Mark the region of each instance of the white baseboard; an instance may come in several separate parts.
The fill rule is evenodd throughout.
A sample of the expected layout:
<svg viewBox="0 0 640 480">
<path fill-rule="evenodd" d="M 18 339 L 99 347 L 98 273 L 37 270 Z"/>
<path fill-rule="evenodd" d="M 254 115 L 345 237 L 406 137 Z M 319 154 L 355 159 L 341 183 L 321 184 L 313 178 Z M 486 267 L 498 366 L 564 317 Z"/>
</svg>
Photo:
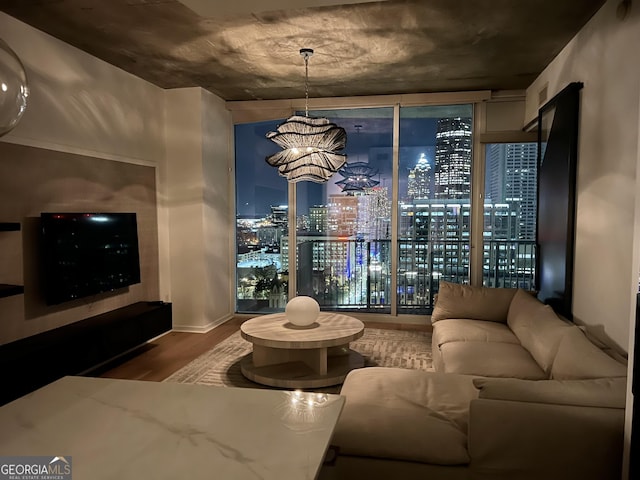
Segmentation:
<svg viewBox="0 0 640 480">
<path fill-rule="evenodd" d="M 234 314 L 228 314 L 205 325 L 201 326 L 186 325 L 174 324 L 172 330 L 177 332 L 194 333 L 206 333 L 212 330 L 216 327 L 224 323 L 233 318 Z"/>
</svg>

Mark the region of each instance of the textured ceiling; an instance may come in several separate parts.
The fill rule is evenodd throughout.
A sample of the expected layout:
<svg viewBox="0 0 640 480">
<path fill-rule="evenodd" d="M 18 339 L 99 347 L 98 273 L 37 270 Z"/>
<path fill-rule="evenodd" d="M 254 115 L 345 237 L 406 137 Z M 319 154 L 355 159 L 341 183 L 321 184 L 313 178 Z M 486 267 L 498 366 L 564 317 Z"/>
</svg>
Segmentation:
<svg viewBox="0 0 640 480">
<path fill-rule="evenodd" d="M 264 7 L 268 0 L 261 2 L 262 8 L 239 7 L 236 12 L 213 16 L 200 16 L 178 0 L 0 0 L 0 10 L 26 23 L 163 88 L 200 86 L 228 100 L 299 98 L 304 96 L 304 64 L 299 48 L 314 48 L 315 54 L 309 61 L 310 97 L 324 97 L 472 90 L 525 89 L 599 8 L 605 0 L 399 0 L 271 11 Z"/>
</svg>

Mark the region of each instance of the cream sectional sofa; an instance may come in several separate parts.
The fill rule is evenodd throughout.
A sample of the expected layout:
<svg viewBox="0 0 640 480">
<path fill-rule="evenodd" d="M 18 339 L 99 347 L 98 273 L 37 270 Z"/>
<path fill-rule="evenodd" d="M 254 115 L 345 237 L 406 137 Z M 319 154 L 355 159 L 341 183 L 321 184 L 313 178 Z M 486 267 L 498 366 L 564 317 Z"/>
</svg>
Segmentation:
<svg viewBox="0 0 640 480">
<path fill-rule="evenodd" d="M 523 290 L 475 287 L 442 282 L 432 317 L 434 372 L 373 367 L 351 371 L 341 390 L 347 401 L 332 441 L 339 454 L 334 465 L 323 467 L 321 479 L 378 479 L 397 478 L 408 479 L 611 480 L 620 478 L 621 472 L 627 364 L 589 339 L 580 328 L 558 317 L 551 309 Z"/>
</svg>

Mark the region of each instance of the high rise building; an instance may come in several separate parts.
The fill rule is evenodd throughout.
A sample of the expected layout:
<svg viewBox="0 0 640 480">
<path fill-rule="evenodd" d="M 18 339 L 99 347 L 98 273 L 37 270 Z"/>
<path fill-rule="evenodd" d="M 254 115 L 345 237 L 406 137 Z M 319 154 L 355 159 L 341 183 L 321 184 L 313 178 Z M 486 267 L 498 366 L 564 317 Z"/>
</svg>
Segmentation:
<svg viewBox="0 0 640 480">
<path fill-rule="evenodd" d="M 532 289 L 533 285 L 533 277 L 535 269 L 535 242 L 531 239 L 522 239 L 517 236 L 522 226 L 519 204 L 515 203 L 484 203 L 483 254 L 483 284 L 487 286 Z"/>
<path fill-rule="evenodd" d="M 513 143 L 511 144 L 492 144 L 487 149 L 487 176 L 485 184 L 485 200 L 494 204 L 502 203 L 510 205 L 510 210 L 516 213 L 518 220 L 513 239 L 535 240 L 536 230 L 537 191 L 537 143 Z"/>
<path fill-rule="evenodd" d="M 437 282 L 442 280 L 468 284 L 469 274 L 470 209 L 470 204 L 457 201 L 415 200 L 411 202 L 399 203 L 398 284 L 399 305 L 403 311 L 432 306 L 432 296 L 437 290 Z"/>
<path fill-rule="evenodd" d="M 320 205 L 316 205 L 309 208 L 309 232 L 317 234 L 325 234 L 327 230 L 327 213 L 328 207 Z"/>
<path fill-rule="evenodd" d="M 356 235 L 358 228 L 357 219 L 358 221 L 358 197 L 354 196 L 349 196 L 341 194 L 332 194 L 329 196 L 327 216 L 327 232 L 329 236 L 351 237 Z"/>
<path fill-rule="evenodd" d="M 431 167 L 424 153 L 421 153 L 415 168 L 411 169 L 408 176 L 407 192 L 410 199 L 426 199 L 431 198 Z"/>
<path fill-rule="evenodd" d="M 491 144 L 486 147 L 485 172 L 485 203 L 504 203 L 505 193 L 506 156 L 506 144 Z"/>
<path fill-rule="evenodd" d="M 357 232 L 358 236 L 368 241 L 386 239 L 390 238 L 391 208 L 391 201 L 387 187 L 374 187 L 365 190 L 363 195 L 358 196 L 358 228 Z"/>
<path fill-rule="evenodd" d="M 456 117 L 454 118 L 440 118 L 437 123 L 434 177 L 435 199 L 469 199 L 471 187 L 472 137 L 472 119 L 468 117 Z"/>
</svg>

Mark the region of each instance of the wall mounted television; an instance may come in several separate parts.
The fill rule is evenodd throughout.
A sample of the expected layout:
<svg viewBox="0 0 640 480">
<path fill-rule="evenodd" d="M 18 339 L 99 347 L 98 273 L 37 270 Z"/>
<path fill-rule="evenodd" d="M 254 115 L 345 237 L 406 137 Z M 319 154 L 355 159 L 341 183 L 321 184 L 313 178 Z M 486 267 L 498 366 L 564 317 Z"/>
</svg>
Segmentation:
<svg viewBox="0 0 640 480">
<path fill-rule="evenodd" d="M 43 285 L 45 300 L 49 306 L 105 292 L 109 292 L 135 284 L 140 283 L 140 268 L 136 213 L 88 213 L 42 212 L 41 217 L 41 238 L 44 280 Z"/>
</svg>

